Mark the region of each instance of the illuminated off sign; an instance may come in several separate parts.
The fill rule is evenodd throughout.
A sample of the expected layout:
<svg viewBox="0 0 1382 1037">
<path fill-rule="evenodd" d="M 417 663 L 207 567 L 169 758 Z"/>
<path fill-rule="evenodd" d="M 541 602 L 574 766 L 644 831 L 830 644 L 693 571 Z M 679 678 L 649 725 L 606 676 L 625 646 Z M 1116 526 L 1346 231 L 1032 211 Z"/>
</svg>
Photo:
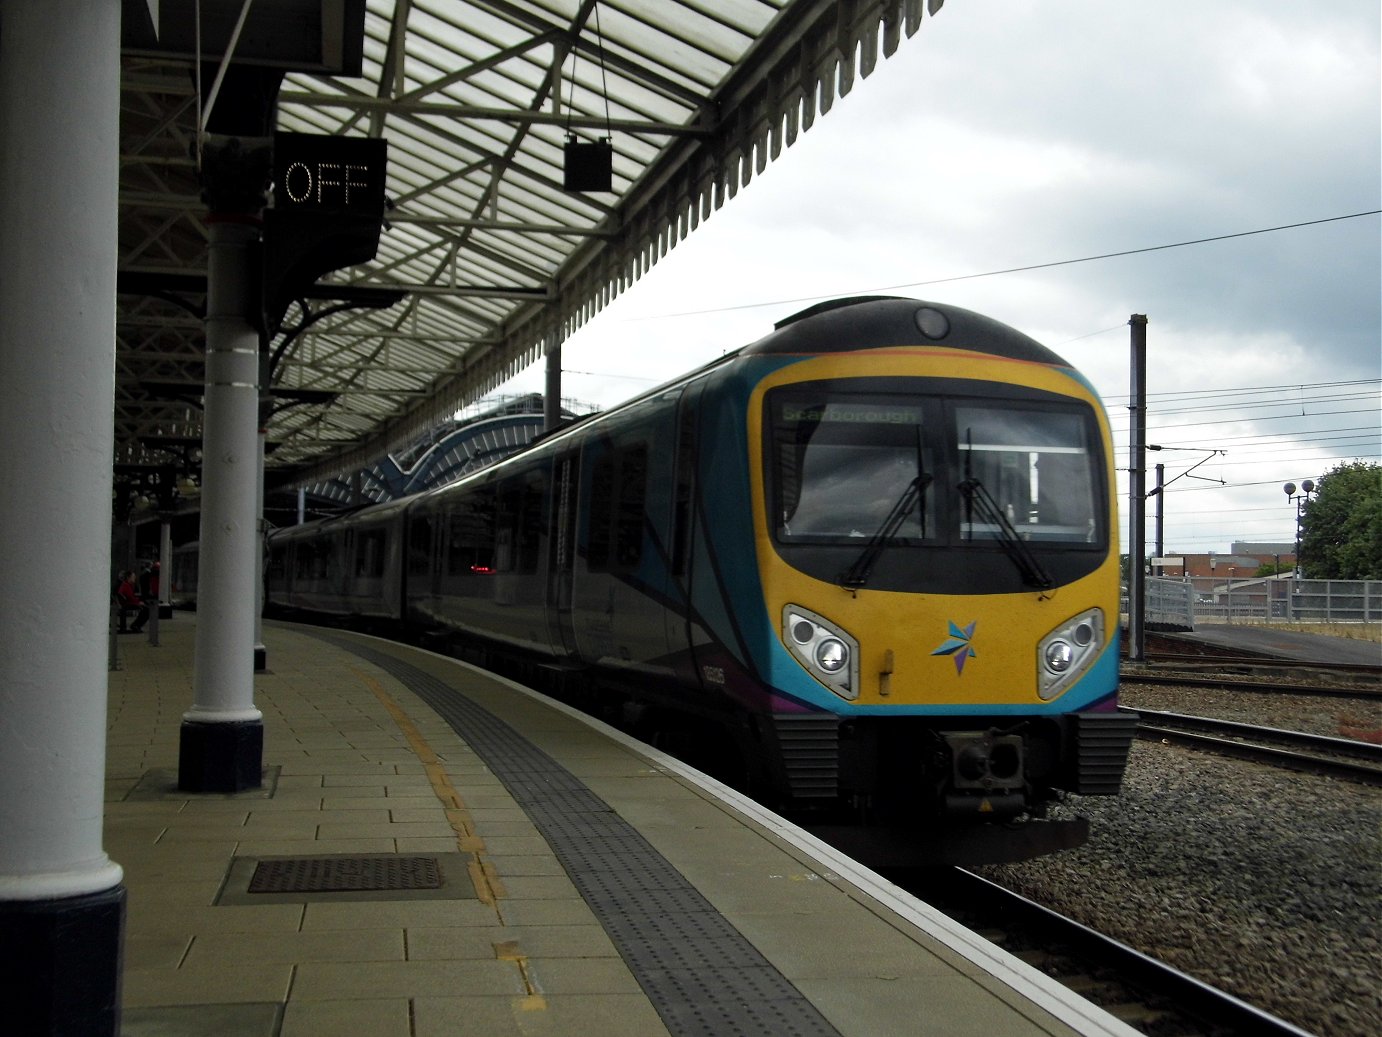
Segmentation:
<svg viewBox="0 0 1382 1037">
<path fill-rule="evenodd" d="M 383 214 L 387 144 L 382 139 L 287 133 L 277 133 L 274 138 L 274 208 L 281 211 L 337 213 Z"/>
</svg>

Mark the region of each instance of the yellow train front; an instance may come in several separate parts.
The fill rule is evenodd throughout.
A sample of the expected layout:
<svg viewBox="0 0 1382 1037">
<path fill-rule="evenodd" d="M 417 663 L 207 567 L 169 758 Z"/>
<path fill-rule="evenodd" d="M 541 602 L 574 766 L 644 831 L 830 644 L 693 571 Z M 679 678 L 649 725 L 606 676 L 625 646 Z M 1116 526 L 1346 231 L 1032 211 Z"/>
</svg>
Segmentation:
<svg viewBox="0 0 1382 1037">
<path fill-rule="evenodd" d="M 754 732 L 775 772 L 764 777 L 827 836 L 874 863 L 1013 859 L 1081 842 L 1088 831 L 1082 820 L 1040 821 L 1059 792 L 1117 794 L 1136 724 L 1117 711 L 1119 568 L 1111 441 L 1104 411 L 1090 386 L 1058 356 L 1013 329 L 968 311 L 897 298 L 826 303 L 781 323 L 773 334 L 745 349 L 705 394 L 700 422 L 725 456 L 701 458 L 701 553 L 692 573 L 715 572 L 715 591 L 693 577 L 693 615 L 704 619 L 719 597 L 737 629 L 712 629 L 693 646 L 705 685 L 720 683 L 769 729 Z M 737 414 L 743 416 L 752 552 L 734 551 L 746 510 L 735 503 L 735 437 L 724 433 Z"/>
</svg>

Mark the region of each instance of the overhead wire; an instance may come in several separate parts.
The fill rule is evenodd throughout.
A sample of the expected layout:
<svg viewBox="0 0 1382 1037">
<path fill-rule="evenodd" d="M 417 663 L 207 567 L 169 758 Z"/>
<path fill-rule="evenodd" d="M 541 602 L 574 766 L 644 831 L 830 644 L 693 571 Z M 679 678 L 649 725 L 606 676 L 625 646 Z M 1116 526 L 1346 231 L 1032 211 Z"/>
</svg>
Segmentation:
<svg viewBox="0 0 1382 1037">
<path fill-rule="evenodd" d="M 1010 274 L 1035 271 L 1242 238 L 1378 215 L 1382 208 L 1250 230 L 1074 258 L 911 282 L 851 291 L 750 303 L 636 317 L 629 320 L 646 320 L 705 315 L 774 306 L 791 305 L 822 300 L 840 295 L 862 295 L 945 284 Z M 1085 337 L 1106 333 L 1100 330 Z"/>
</svg>

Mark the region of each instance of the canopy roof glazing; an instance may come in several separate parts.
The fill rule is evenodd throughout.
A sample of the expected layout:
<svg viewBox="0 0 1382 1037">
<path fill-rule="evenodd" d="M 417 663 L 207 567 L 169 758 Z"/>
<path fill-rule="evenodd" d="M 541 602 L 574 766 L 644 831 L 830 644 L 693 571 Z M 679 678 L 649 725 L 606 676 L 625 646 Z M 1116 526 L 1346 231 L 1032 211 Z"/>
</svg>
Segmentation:
<svg viewBox="0 0 1382 1037">
<path fill-rule="evenodd" d="M 774 159 L 923 21 L 924 0 L 367 0 L 360 76 L 287 73 L 278 95 L 278 130 L 386 139 L 388 209 L 375 260 L 331 274 L 318 285 L 402 292 L 392 305 L 366 309 L 312 297 L 293 304 L 274 342 L 268 467 L 278 483 L 306 483 L 366 465 L 514 376 L 596 313 Z M 122 83 L 120 246 L 116 422 L 117 461 L 137 467 L 186 458 L 199 437 L 207 231 L 197 167 L 199 105 L 191 58 L 126 50 Z M 612 143 L 612 190 L 579 192 L 564 189 L 564 146 L 572 139 Z"/>
</svg>

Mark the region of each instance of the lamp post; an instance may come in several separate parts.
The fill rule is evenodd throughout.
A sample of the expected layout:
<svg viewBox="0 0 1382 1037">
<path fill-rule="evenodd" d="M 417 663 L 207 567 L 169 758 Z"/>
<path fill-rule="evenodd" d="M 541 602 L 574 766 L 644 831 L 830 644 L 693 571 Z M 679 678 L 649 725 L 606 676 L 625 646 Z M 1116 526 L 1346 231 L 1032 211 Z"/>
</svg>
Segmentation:
<svg viewBox="0 0 1382 1037">
<path fill-rule="evenodd" d="M 1292 594 L 1292 607 L 1290 611 L 1299 619 L 1300 598 L 1299 583 L 1301 572 L 1301 525 L 1303 506 L 1309 500 L 1316 489 L 1316 485 L 1312 480 L 1306 479 L 1300 485 L 1298 494 L 1296 484 L 1289 482 L 1283 485 L 1283 489 L 1289 501 L 1294 504 L 1296 509 L 1295 540 L 1295 555 L 1293 567 Z"/>
<path fill-rule="evenodd" d="M 1317 486 L 1312 480 L 1306 479 L 1300 485 L 1298 494 L 1296 484 L 1289 482 L 1283 485 L 1283 489 L 1289 501 L 1295 505 L 1296 513 L 1295 534 L 1295 551 L 1294 568 L 1295 578 L 1299 580 L 1301 557 L 1301 528 L 1302 510 L 1305 503 L 1309 501 Z"/>
</svg>

